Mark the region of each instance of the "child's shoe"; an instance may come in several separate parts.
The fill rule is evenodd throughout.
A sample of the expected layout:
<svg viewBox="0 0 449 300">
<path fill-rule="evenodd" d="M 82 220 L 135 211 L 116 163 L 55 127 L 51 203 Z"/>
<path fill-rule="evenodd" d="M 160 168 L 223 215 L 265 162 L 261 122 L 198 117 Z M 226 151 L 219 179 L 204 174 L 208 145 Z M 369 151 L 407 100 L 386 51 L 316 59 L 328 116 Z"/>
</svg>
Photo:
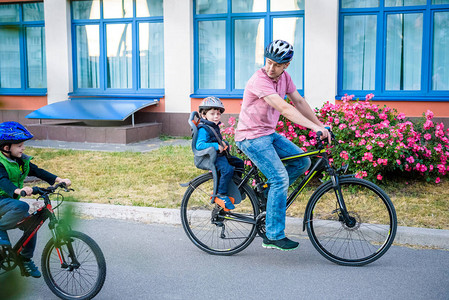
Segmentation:
<svg viewBox="0 0 449 300">
<path fill-rule="evenodd" d="M 0 246 L 11 246 L 11 244 L 9 240 L 9 238 L 6 231 L 2 230 L 0 230 Z"/>
<path fill-rule="evenodd" d="M 31 276 L 35 278 L 40 278 L 41 276 L 41 274 L 37 267 L 34 263 L 33 260 L 30 259 L 28 260 L 23 261 L 25 271 L 25 275 L 27 276 Z"/>
<path fill-rule="evenodd" d="M 234 203 L 235 202 L 234 198 L 219 194 L 215 197 L 214 202 L 224 209 L 226 211 L 228 211 L 235 208 Z"/>
</svg>

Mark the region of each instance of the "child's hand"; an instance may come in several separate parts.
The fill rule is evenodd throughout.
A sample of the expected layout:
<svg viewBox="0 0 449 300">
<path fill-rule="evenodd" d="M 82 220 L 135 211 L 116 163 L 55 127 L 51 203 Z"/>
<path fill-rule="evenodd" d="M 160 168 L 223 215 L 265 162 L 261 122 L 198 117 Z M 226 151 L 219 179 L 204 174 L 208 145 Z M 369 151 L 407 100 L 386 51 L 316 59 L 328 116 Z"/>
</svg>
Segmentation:
<svg viewBox="0 0 449 300">
<path fill-rule="evenodd" d="M 63 179 L 59 177 L 57 177 L 55 181 L 58 183 L 61 183 L 62 182 L 66 184 L 66 186 L 70 186 L 71 184 L 71 180 L 69 179 Z"/>
<path fill-rule="evenodd" d="M 219 143 L 218 148 L 219 146 L 219 152 L 221 153 L 226 149 L 221 145 Z"/>
<path fill-rule="evenodd" d="M 31 196 L 32 194 L 32 187 L 30 187 L 26 186 L 28 187 L 24 187 L 21 189 L 17 189 L 13 192 L 16 194 L 21 195 L 21 193 L 23 190 L 26 194 L 26 196 Z"/>
</svg>

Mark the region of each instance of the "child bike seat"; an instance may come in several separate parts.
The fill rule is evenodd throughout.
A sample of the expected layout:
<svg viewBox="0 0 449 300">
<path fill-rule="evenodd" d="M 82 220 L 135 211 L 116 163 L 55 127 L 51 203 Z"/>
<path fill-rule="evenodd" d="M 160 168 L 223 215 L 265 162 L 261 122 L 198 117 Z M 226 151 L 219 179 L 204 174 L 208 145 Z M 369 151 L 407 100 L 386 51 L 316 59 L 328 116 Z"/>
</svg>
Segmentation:
<svg viewBox="0 0 449 300">
<path fill-rule="evenodd" d="M 192 132 L 192 151 L 194 155 L 194 163 L 197 168 L 205 170 L 211 171 L 213 176 L 213 187 L 212 200 L 217 193 L 218 187 L 219 175 L 215 167 L 215 163 L 217 156 L 217 152 L 215 148 L 211 147 L 201 150 L 196 150 L 196 145 L 198 137 L 198 130 L 197 125 L 199 124 L 200 118 L 198 111 L 193 111 L 190 115 L 188 122 L 191 128 Z M 236 184 L 231 180 L 228 186 L 228 195 L 234 198 L 235 204 L 241 203 L 242 197 L 238 189 Z"/>
</svg>

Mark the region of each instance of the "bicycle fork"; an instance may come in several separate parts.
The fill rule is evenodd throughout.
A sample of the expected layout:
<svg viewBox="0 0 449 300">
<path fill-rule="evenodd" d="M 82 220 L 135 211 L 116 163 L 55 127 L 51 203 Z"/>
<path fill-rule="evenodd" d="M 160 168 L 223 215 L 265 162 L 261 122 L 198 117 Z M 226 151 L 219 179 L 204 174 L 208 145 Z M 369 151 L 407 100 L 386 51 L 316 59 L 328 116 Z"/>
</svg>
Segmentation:
<svg viewBox="0 0 449 300">
<path fill-rule="evenodd" d="M 340 208 L 339 221 L 344 222 L 345 225 L 350 228 L 354 227 L 356 224 L 356 220 L 355 218 L 350 216 L 347 209 L 341 189 L 340 183 L 339 182 L 339 178 L 336 173 L 335 170 L 331 168 L 328 173 L 332 176 L 331 177 L 333 187 L 337 200 L 338 204 Z"/>
<path fill-rule="evenodd" d="M 67 246 L 68 256 L 72 263 L 68 263 L 63 251 L 62 250 L 63 241 L 64 235 L 64 231 L 68 232 L 67 228 L 56 227 L 55 222 L 58 221 L 52 219 L 49 225 L 52 235 L 56 252 L 57 252 L 61 265 L 61 268 L 68 269 L 71 271 L 80 267 L 80 263 L 78 261 L 74 250 L 72 244 L 72 239 L 68 236 L 65 245 Z"/>
</svg>

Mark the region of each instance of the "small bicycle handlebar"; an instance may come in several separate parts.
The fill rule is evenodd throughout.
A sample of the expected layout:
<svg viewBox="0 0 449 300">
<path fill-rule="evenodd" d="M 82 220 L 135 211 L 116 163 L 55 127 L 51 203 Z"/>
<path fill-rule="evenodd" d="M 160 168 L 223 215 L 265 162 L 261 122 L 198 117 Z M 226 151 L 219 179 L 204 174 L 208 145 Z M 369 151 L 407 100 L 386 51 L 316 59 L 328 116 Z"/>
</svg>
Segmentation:
<svg viewBox="0 0 449 300">
<path fill-rule="evenodd" d="M 37 186 L 32 187 L 32 193 L 33 195 L 40 194 L 38 195 L 49 194 L 54 193 L 58 188 L 62 188 L 66 191 L 69 191 L 66 184 L 65 185 L 64 181 L 53 186 L 50 186 L 46 188 L 42 188 Z M 25 191 L 22 190 L 20 194 L 21 196 L 25 196 L 27 195 Z"/>
</svg>

